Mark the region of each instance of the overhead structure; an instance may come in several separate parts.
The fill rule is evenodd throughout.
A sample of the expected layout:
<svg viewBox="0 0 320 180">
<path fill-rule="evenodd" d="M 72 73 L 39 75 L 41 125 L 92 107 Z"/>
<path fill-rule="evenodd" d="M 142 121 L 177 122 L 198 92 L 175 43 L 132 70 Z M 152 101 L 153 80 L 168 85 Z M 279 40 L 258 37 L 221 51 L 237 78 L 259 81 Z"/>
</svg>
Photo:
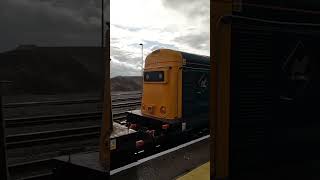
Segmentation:
<svg viewBox="0 0 320 180">
<path fill-rule="evenodd" d="M 110 170 L 110 136 L 112 132 L 113 128 L 112 113 L 111 94 L 110 83 L 110 60 L 111 62 L 110 55 L 110 46 L 106 46 L 108 47 L 102 47 L 105 59 L 105 69 L 104 90 L 104 94 L 102 122 L 100 136 L 100 156 L 99 154 L 101 164 L 106 170 L 108 173 Z M 105 42 L 109 44 L 110 37 L 110 33 L 109 26 L 110 28 L 110 23 L 108 21 L 105 36 Z"/>
<path fill-rule="evenodd" d="M 211 6 L 211 13 L 212 47 L 211 52 L 213 56 L 212 67 L 216 67 L 217 71 L 211 74 L 211 84 L 216 84 L 218 88 L 211 91 L 212 112 L 211 116 L 212 158 L 212 179 L 319 179 L 319 166 L 314 166 L 320 163 L 319 149 L 310 147 L 318 147 L 320 135 L 319 131 L 320 125 L 317 121 L 319 115 L 316 104 L 320 101 L 319 54 L 317 48 L 320 37 L 320 22 L 317 18 L 320 14 L 319 2 L 313 1 L 302 1 L 293 3 L 292 1 L 266 1 L 254 2 L 247 0 L 238 1 L 224 0 L 214 0 Z"/>
<path fill-rule="evenodd" d="M 8 180 L 9 178 L 8 166 L 7 155 L 6 148 L 7 150 L 6 142 L 5 123 L 5 121 L 3 117 L 3 101 L 2 97 L 4 94 L 4 85 L 5 87 L 7 83 L 10 83 L 7 81 L 0 81 L 0 179 L 3 180 Z"/>
</svg>

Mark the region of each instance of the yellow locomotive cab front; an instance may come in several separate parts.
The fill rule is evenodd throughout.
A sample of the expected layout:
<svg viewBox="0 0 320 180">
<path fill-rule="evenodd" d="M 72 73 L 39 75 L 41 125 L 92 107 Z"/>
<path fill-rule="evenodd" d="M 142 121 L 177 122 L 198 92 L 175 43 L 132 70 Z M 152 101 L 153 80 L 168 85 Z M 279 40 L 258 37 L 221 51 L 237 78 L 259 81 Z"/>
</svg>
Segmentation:
<svg viewBox="0 0 320 180">
<path fill-rule="evenodd" d="M 182 57 L 181 53 L 171 50 L 165 49 L 161 49 L 155 51 L 148 55 L 146 59 L 144 72 L 143 83 L 143 93 L 142 100 L 141 111 L 144 116 L 149 116 L 157 119 L 166 120 L 173 120 L 181 118 L 182 110 L 181 112 L 182 87 L 181 89 L 182 79 Z"/>
</svg>

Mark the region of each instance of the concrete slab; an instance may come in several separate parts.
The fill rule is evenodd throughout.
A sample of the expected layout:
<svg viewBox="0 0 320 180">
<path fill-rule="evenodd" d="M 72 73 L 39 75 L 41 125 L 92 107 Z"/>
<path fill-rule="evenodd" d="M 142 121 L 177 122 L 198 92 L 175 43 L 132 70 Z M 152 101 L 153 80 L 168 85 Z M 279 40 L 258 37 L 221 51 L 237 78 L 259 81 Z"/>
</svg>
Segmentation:
<svg viewBox="0 0 320 180">
<path fill-rule="evenodd" d="M 122 167 L 115 169 L 110 172 L 110 179 L 115 180 L 121 180 L 125 179 L 136 180 L 146 179 L 159 180 L 174 179 L 187 172 L 209 161 L 210 157 L 209 136 L 206 136 L 192 141 L 148 157 Z M 106 179 L 107 173 L 99 163 L 99 153 L 96 152 L 89 153 L 75 154 L 70 157 L 66 156 L 59 157 L 55 159 L 61 167 L 71 166 L 71 168 L 65 170 L 70 174 L 66 177 L 75 177 L 82 179 L 92 179 L 92 175 L 97 179 Z"/>
<path fill-rule="evenodd" d="M 208 162 L 196 168 L 190 172 L 187 173 L 183 175 L 176 179 L 179 180 L 210 180 L 210 162 Z"/>
<path fill-rule="evenodd" d="M 61 156 L 54 159 L 64 162 L 70 163 L 77 166 L 80 166 L 88 168 L 101 172 L 105 172 L 104 168 L 100 165 L 99 160 L 99 152 L 88 152 L 90 153 L 85 153 L 73 154 L 70 156 Z"/>
<path fill-rule="evenodd" d="M 159 180 L 174 179 L 183 174 L 209 161 L 210 159 L 210 155 L 209 138 L 204 138 L 199 141 L 192 144 L 190 143 L 185 146 L 181 145 L 166 152 L 162 152 L 157 155 L 157 154 L 138 161 L 127 166 L 128 169 L 118 169 L 111 171 L 111 180 L 120 180 L 124 179 L 137 180 L 146 179 Z"/>
</svg>

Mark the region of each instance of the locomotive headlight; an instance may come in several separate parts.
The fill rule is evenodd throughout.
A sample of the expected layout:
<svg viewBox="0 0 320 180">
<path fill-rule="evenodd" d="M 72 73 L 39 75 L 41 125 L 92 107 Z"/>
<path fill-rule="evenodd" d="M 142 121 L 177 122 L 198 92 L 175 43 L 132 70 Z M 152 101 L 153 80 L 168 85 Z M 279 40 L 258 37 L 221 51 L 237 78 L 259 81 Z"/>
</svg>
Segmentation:
<svg viewBox="0 0 320 180">
<path fill-rule="evenodd" d="M 166 112 L 166 108 L 163 106 L 161 106 L 160 111 L 160 113 L 165 114 Z"/>
<path fill-rule="evenodd" d="M 158 76 L 159 79 L 163 79 L 163 76 L 160 72 Z"/>
</svg>

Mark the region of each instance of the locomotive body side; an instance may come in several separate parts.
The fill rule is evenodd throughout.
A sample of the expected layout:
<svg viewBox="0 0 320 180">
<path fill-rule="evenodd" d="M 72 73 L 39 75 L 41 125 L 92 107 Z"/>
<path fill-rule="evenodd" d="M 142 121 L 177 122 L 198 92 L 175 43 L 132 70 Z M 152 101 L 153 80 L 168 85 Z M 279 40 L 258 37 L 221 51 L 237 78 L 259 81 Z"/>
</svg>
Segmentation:
<svg viewBox="0 0 320 180">
<path fill-rule="evenodd" d="M 182 112 L 183 122 L 186 122 L 186 129 L 194 129 L 198 128 L 209 127 L 208 124 L 209 102 L 209 98 L 210 86 L 209 81 L 210 83 L 210 60 L 208 56 L 203 56 L 182 52 L 181 51 L 182 57 L 184 62 L 182 68 Z"/>
</svg>

